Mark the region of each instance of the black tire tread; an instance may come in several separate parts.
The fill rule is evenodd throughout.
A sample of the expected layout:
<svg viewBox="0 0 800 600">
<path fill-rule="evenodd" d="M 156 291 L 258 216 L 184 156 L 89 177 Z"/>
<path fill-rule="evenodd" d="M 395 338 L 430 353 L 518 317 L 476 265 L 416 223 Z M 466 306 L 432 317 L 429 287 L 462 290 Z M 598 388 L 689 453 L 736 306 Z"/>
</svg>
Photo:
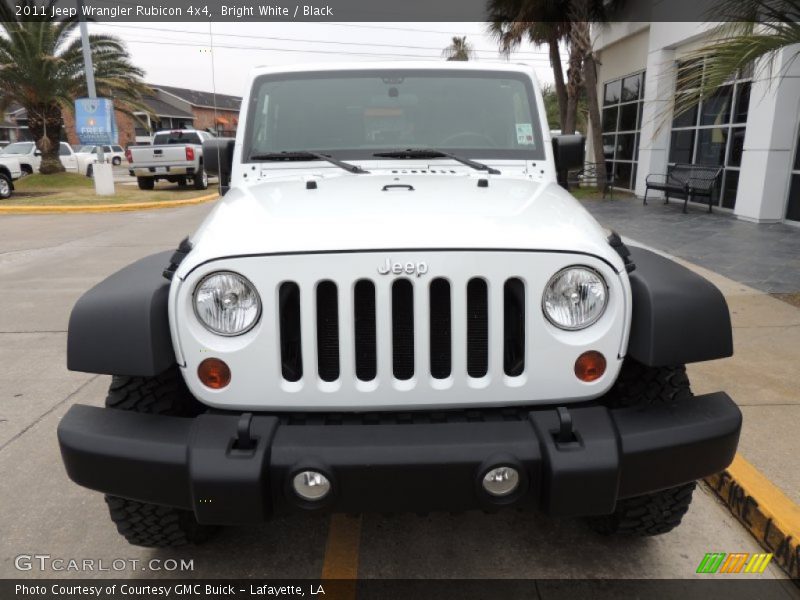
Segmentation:
<svg viewBox="0 0 800 600">
<path fill-rule="evenodd" d="M 590 518 L 590 526 L 598 533 L 605 535 L 615 534 L 648 537 L 666 533 L 677 527 L 690 506 L 696 481 L 642 496 L 618 501 L 614 514 Z"/>
<path fill-rule="evenodd" d="M 661 367 L 648 367 L 630 359 L 626 359 L 614 385 L 604 398 L 604 404 L 610 408 L 617 408 L 658 404 L 672 404 L 678 401 L 689 399 L 693 396 L 686 370 L 684 365 Z"/>
<path fill-rule="evenodd" d="M 172 547 L 205 542 L 217 528 L 199 524 L 191 511 L 141 502 L 106 494 L 105 498 L 112 519 L 118 531 L 132 545 L 148 547 Z M 106 400 L 106 408 L 131 411 L 142 413 L 188 417 L 195 416 L 204 411 L 203 406 L 191 395 L 176 366 L 154 377 L 113 376 Z"/>
<path fill-rule="evenodd" d="M 131 544 L 146 547 L 175 547 L 190 544 L 197 544 L 206 541 L 213 532 L 213 528 L 198 524 L 190 512 L 107 495 L 105 499 L 108 506 L 111 518 L 120 534 Z"/>
<path fill-rule="evenodd" d="M 613 514 L 588 518 L 590 527 L 599 533 L 606 535 L 616 534 L 642 536 L 651 536 L 667 533 L 679 525 L 691 502 L 696 482 L 690 482 L 679 486 L 637 497 L 619 500 Z M 610 408 L 621 408 L 656 405 L 669 405 L 693 398 L 685 366 L 649 367 L 627 358 L 614 385 L 602 400 L 603 404 Z"/>
</svg>

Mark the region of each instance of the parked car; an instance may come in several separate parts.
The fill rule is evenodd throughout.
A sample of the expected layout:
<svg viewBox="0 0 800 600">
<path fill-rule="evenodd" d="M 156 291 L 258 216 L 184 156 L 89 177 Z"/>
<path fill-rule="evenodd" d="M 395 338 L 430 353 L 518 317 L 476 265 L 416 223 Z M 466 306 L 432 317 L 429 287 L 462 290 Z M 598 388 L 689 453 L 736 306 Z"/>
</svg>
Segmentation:
<svg viewBox="0 0 800 600">
<path fill-rule="evenodd" d="M 204 166 L 202 143 L 215 137 L 206 131 L 182 129 L 184 130 L 159 131 L 154 135 L 152 145 L 140 146 L 129 146 L 126 151 L 126 156 L 130 166 L 130 175 L 136 177 L 140 190 L 152 190 L 157 180 L 167 180 L 185 187 L 190 179 L 195 189 L 202 190 L 208 188 L 208 176 Z"/>
<path fill-rule="evenodd" d="M 734 458 L 743 417 L 725 391 L 693 395 L 684 364 L 728 357 L 733 352 L 730 316 L 723 294 L 704 278 L 653 251 L 626 245 L 618 235 L 604 228 L 557 182 L 556 174 L 584 164 L 584 136 L 549 134 L 542 95 L 531 66 L 470 62 L 332 64 L 255 70 L 235 141 L 215 139 L 205 143 L 206 171 L 219 176 L 225 196 L 179 248 L 143 258 L 100 282 L 77 302 L 69 319 L 67 357 L 69 370 L 113 375 L 105 406 L 75 404 L 57 427 L 61 452 L 70 479 L 104 494 L 117 529 L 133 545 L 166 546 L 205 541 L 216 525 L 257 524 L 279 514 L 318 511 L 349 513 L 528 509 L 556 516 L 586 516 L 601 534 L 657 535 L 676 528 L 689 507 L 696 480 L 724 470 Z"/>
<path fill-rule="evenodd" d="M 0 156 L 12 156 L 18 160 L 24 175 L 38 173 L 41 161 L 41 153 L 36 147 L 35 143 L 31 141 L 16 142 L 7 146 L 0 151 Z M 91 165 L 97 162 L 96 156 L 88 155 L 79 155 L 75 153 L 70 144 L 61 141 L 59 149 L 59 158 L 66 171 L 91 176 L 92 170 Z"/>
<path fill-rule="evenodd" d="M 125 150 L 120 145 L 105 145 L 103 147 L 104 161 L 113 165 L 116 166 L 120 165 L 125 158 Z M 76 154 L 84 154 L 97 156 L 99 146 L 86 145 L 81 147 L 80 147 Z"/>
<path fill-rule="evenodd" d="M 18 160 L 11 156 L 0 156 L 0 200 L 8 199 L 12 194 L 14 190 L 14 186 L 13 182 L 22 176 L 21 166 Z"/>
</svg>

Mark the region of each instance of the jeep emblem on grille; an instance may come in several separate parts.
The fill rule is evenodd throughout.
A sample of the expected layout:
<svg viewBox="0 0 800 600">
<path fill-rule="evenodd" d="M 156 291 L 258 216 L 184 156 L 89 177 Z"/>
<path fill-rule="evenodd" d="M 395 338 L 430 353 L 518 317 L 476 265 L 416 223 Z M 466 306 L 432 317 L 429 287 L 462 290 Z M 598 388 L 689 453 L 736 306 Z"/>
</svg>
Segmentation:
<svg viewBox="0 0 800 600">
<path fill-rule="evenodd" d="M 377 268 L 380 275 L 385 275 L 389 274 L 402 275 L 400 274 L 416 275 L 416 277 L 420 277 L 428 272 L 428 266 L 426 262 L 422 261 L 416 263 L 412 262 L 394 262 L 389 258 L 387 258 L 385 263 Z"/>
</svg>

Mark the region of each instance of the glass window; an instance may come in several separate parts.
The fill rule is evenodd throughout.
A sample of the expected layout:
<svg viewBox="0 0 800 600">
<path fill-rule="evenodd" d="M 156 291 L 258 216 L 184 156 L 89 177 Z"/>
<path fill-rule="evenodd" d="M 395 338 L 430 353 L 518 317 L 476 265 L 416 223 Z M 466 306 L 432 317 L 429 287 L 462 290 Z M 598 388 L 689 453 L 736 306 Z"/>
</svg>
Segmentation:
<svg viewBox="0 0 800 600">
<path fill-rule="evenodd" d="M 608 105 L 611 104 L 615 104 L 620 102 L 621 94 L 622 80 L 616 80 L 605 85 L 604 104 Z"/>
<path fill-rule="evenodd" d="M 613 160 L 614 156 L 615 142 L 615 135 L 603 135 L 603 146 L 604 156 L 606 160 Z"/>
<path fill-rule="evenodd" d="M 728 85 L 721 87 L 710 97 L 702 101 L 701 110 L 700 125 L 720 125 L 727 124 L 730 119 L 732 96 L 733 98 L 733 86 Z"/>
<path fill-rule="evenodd" d="M 741 127 L 731 128 L 731 137 L 729 155 L 727 164 L 730 166 L 734 166 L 739 167 L 741 164 L 745 134 L 745 128 Z"/>
<path fill-rule="evenodd" d="M 636 183 L 633 176 L 638 158 L 639 130 L 641 126 L 643 107 L 643 89 L 645 73 L 641 72 L 605 83 L 605 88 L 602 129 L 604 133 L 603 140 L 603 148 L 609 172 L 614 174 L 614 185 L 631 190 Z"/>
<path fill-rule="evenodd" d="M 630 77 L 626 77 L 622 82 L 621 99 L 622 102 L 626 102 L 640 99 L 640 90 L 642 78 L 641 73 Z"/>
<path fill-rule="evenodd" d="M 736 104 L 733 119 L 733 123 L 746 123 L 749 107 L 751 87 L 751 82 L 743 82 L 737 85 L 737 89 Z"/>
<path fill-rule="evenodd" d="M 633 103 L 629 104 L 625 104 L 620 106 L 619 126 L 618 131 L 633 131 L 637 129 L 637 113 L 640 103 Z"/>
<path fill-rule="evenodd" d="M 673 118 L 673 125 L 669 158 L 670 163 L 690 163 L 724 167 L 724 171 L 717 202 L 728 209 L 735 206 L 739 175 L 738 170 L 741 166 L 749 105 L 751 82 L 742 79 L 753 76 L 751 72 L 740 72 L 700 103 L 699 109 L 695 107 Z M 704 64 L 702 60 L 690 64 L 679 63 L 676 91 L 696 89 L 701 85 L 704 75 Z"/>
<path fill-rule="evenodd" d="M 698 145 L 695 160 L 695 164 L 720 166 L 724 165 L 727 140 L 729 130 L 726 128 L 714 128 L 710 129 L 702 129 L 698 130 Z"/>
<path fill-rule="evenodd" d="M 602 123 L 602 132 L 615 132 L 617 129 L 617 116 L 619 111 L 618 107 L 614 106 L 614 107 L 606 108 L 603 110 Z"/>
<path fill-rule="evenodd" d="M 245 147 L 245 157 L 288 150 L 307 150 L 330 151 L 343 158 L 373 158 L 374 153 L 389 150 L 424 147 L 460 150 L 467 157 L 543 158 L 542 134 L 536 114 L 533 91 L 528 78 L 520 74 L 447 69 L 421 70 L 395 68 L 328 72 L 306 72 L 278 75 L 265 75 L 255 79 L 252 97 L 254 104 L 247 130 L 250 136 Z"/>
<path fill-rule="evenodd" d="M 59 147 L 59 156 L 70 156 L 72 153 L 70 147 L 66 144 L 62 142 Z"/>
<path fill-rule="evenodd" d="M 695 134 L 695 130 L 686 130 L 682 131 L 672 131 L 669 158 L 669 163 L 691 163 Z"/>
<path fill-rule="evenodd" d="M 794 174 L 792 177 L 788 201 L 786 217 L 789 220 L 800 221 L 800 174 Z"/>
<path fill-rule="evenodd" d="M 634 154 L 635 134 L 621 134 L 617 136 L 615 159 L 633 160 Z"/>
<path fill-rule="evenodd" d="M 690 127 L 697 125 L 697 117 L 698 111 L 697 106 L 694 106 L 687 110 L 686 110 L 673 118 L 673 128 Z"/>
<path fill-rule="evenodd" d="M 2 154 L 11 155 L 25 155 L 33 152 L 34 148 L 34 142 L 17 142 L 8 145 L 2 150 Z"/>
<path fill-rule="evenodd" d="M 734 209 L 737 192 L 739 177 L 739 170 L 726 170 L 724 184 L 721 201 L 721 205 L 726 208 Z"/>
<path fill-rule="evenodd" d="M 628 162 L 615 162 L 615 182 L 619 185 L 628 189 L 632 189 L 631 181 L 631 177 L 633 166 L 633 164 Z"/>
</svg>

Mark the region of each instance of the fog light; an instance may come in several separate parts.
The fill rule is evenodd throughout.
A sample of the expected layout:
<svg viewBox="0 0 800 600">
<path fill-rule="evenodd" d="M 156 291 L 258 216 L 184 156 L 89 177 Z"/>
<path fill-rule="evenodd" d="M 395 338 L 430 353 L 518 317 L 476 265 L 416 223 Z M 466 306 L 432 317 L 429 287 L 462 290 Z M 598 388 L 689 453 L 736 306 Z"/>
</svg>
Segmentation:
<svg viewBox="0 0 800 600">
<path fill-rule="evenodd" d="M 304 500 L 311 501 L 317 501 L 322 499 L 329 494 L 331 487 L 330 482 L 326 476 L 316 471 L 308 470 L 298 473 L 293 479 L 293 487 L 296 494 Z"/>
<path fill-rule="evenodd" d="M 575 363 L 574 371 L 577 378 L 585 382 L 591 382 L 597 380 L 604 374 L 606 367 L 606 361 L 604 357 L 600 352 L 594 351 L 588 351 L 579 356 Z"/>
<path fill-rule="evenodd" d="M 231 380 L 231 371 L 227 364 L 222 360 L 215 358 L 209 358 L 202 361 L 198 367 L 198 376 L 201 382 L 206 386 L 212 389 L 221 389 L 227 386 Z"/>
<path fill-rule="evenodd" d="M 498 497 L 507 496 L 516 490 L 519 484 L 519 472 L 513 467 L 504 466 L 491 469 L 485 474 L 482 484 L 486 492 L 493 496 Z"/>
</svg>

